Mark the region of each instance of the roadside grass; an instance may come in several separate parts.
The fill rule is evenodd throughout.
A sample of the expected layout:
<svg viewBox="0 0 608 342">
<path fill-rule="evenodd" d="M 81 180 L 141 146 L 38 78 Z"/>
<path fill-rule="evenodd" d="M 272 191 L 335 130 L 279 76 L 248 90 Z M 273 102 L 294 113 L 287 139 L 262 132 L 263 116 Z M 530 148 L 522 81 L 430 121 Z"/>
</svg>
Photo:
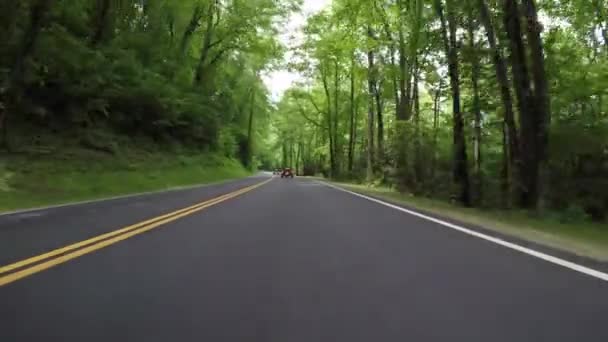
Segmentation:
<svg viewBox="0 0 608 342">
<path fill-rule="evenodd" d="M 0 212 L 5 211 L 88 200 L 121 195 L 195 185 L 245 177 L 251 174 L 237 161 L 209 153 L 202 154 L 190 153 L 151 152 L 143 150 L 123 149 L 119 153 L 113 154 L 79 148 L 62 151 L 60 154 L 54 153 L 34 153 L 0 154 Z"/>
<path fill-rule="evenodd" d="M 400 193 L 393 189 L 386 187 L 377 187 L 339 182 L 331 182 L 345 189 L 401 204 L 411 208 L 458 221 L 466 224 L 470 224 L 529 241 L 583 256 L 606 262 L 608 261 L 608 225 L 586 221 L 578 222 L 562 222 L 553 216 L 539 217 L 521 211 L 472 208 L 465 208 L 442 201 Z"/>
</svg>

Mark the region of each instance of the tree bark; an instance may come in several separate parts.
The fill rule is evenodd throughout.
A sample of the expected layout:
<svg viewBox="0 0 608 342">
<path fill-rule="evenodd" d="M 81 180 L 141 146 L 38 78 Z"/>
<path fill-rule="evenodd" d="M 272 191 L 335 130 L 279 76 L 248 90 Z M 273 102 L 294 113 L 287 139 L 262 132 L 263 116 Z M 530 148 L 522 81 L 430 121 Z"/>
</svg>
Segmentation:
<svg viewBox="0 0 608 342">
<path fill-rule="evenodd" d="M 296 176 L 301 174 L 300 171 L 301 162 L 303 157 L 303 150 L 304 148 L 302 143 L 300 141 L 297 146 L 297 150 L 295 166 L 295 172 L 294 172 Z"/>
<path fill-rule="evenodd" d="M 246 167 L 251 168 L 252 164 L 253 148 L 253 127 L 255 108 L 255 87 L 251 91 L 251 95 L 249 113 L 248 125 L 247 142 L 247 156 Z"/>
<path fill-rule="evenodd" d="M 352 174 L 353 168 L 354 149 L 355 143 L 355 90 L 356 92 L 355 85 L 356 84 L 355 77 L 355 69 L 356 63 L 355 56 L 355 52 L 354 50 L 351 56 L 350 85 L 350 116 L 349 137 L 348 160 L 348 172 Z"/>
<path fill-rule="evenodd" d="M 439 119 L 440 106 L 440 102 L 443 84 L 440 78 L 439 83 L 434 95 L 433 102 L 433 156 L 432 154 L 430 173 L 431 181 L 435 184 L 434 180 L 435 176 L 436 163 L 437 157 L 437 147 Z"/>
<path fill-rule="evenodd" d="M 381 96 L 381 85 L 376 81 L 374 87 L 374 94 L 376 105 L 377 129 L 377 155 L 376 157 L 379 163 L 383 163 L 384 153 L 384 131 L 383 108 L 383 102 Z"/>
<path fill-rule="evenodd" d="M 400 77 L 399 82 L 400 96 L 397 115 L 397 119 L 405 121 L 411 119 L 411 106 L 410 102 L 411 84 L 411 77 L 408 71 L 405 36 L 403 28 L 403 20 L 399 20 L 399 59 Z M 403 4 L 403 0 L 398 0 L 399 18 L 402 19 L 401 17 L 405 11 Z"/>
<path fill-rule="evenodd" d="M 333 152 L 335 160 L 335 177 L 339 173 L 340 167 L 341 156 L 338 156 L 338 151 L 342 150 L 337 146 L 340 142 L 338 137 L 339 111 L 340 107 L 339 92 L 340 88 L 339 65 L 337 57 L 334 61 L 334 101 L 333 126 Z"/>
<path fill-rule="evenodd" d="M 457 188 L 457 197 L 460 203 L 466 206 L 470 206 L 471 202 L 466 145 L 466 141 L 464 133 L 464 122 L 460 102 L 460 80 L 458 58 L 456 34 L 456 18 L 454 10 L 454 5 L 451 0 L 447 0 L 447 26 L 446 19 L 443 13 L 443 6 L 441 0 L 435 0 L 436 9 L 440 17 L 442 34 L 445 51 L 448 58 L 448 66 L 452 93 L 453 107 L 453 181 Z"/>
<path fill-rule="evenodd" d="M 534 84 L 534 95 L 536 112 L 534 124 L 537 131 L 538 149 L 537 153 L 542 163 L 547 157 L 548 134 L 551 117 L 549 89 L 546 72 L 544 54 L 544 49 L 541 36 L 542 26 L 538 20 L 536 6 L 534 0 L 523 0 L 524 11 L 527 21 L 526 27 L 528 44 L 530 49 L 530 55 L 532 76 Z"/>
<path fill-rule="evenodd" d="M 373 76 L 375 65 L 374 56 L 374 52 L 370 49 L 367 54 L 368 60 L 368 118 L 367 141 L 367 170 L 366 174 L 368 182 L 373 180 L 374 150 L 374 87 Z"/>
<path fill-rule="evenodd" d="M 415 185 L 415 189 L 419 192 L 422 188 L 422 182 L 424 181 L 422 159 L 421 143 L 420 124 L 420 111 L 419 80 L 419 73 L 420 71 L 417 59 L 415 61 L 414 74 L 413 91 L 414 111 L 413 111 L 415 127 L 414 142 L 414 167 Z"/>
<path fill-rule="evenodd" d="M 326 123 L 328 127 L 329 150 L 330 160 L 330 167 L 331 177 L 336 177 L 336 157 L 334 153 L 335 151 L 334 145 L 335 145 L 333 128 L 332 111 L 331 95 L 328 82 L 328 77 L 326 67 L 328 66 L 322 65 L 321 67 L 322 81 L 326 99 Z"/>
<path fill-rule="evenodd" d="M 537 208 L 543 190 L 541 184 L 541 175 L 543 166 L 548 157 L 548 135 L 551 117 L 549 90 L 545 66 L 543 42 L 541 36 L 542 26 L 538 20 L 536 5 L 534 0 L 522 0 L 524 14 L 526 18 L 526 35 L 530 53 L 531 68 L 533 83 L 533 94 L 535 113 L 530 119 L 533 129 L 536 133 L 534 137 L 536 149 L 534 152 L 537 162 L 531 165 L 536 169 L 530 170 L 531 184 L 530 186 L 533 190 L 529 199 L 525 203 L 526 207 L 533 208 Z"/>
<path fill-rule="evenodd" d="M 473 105 L 472 103 L 475 124 L 474 135 L 474 151 L 475 173 L 475 180 L 476 198 L 477 202 L 481 202 L 483 197 L 483 185 L 482 162 L 481 143 L 482 145 L 482 132 L 481 121 L 482 121 L 479 89 L 480 67 L 477 51 L 477 46 L 475 40 L 475 25 L 472 13 L 470 13 L 468 20 L 468 33 L 471 63 L 471 81 L 473 93 Z"/>
<path fill-rule="evenodd" d="M 481 20 L 486 32 L 486 36 L 491 48 L 493 55 L 493 59 L 497 81 L 500 89 L 501 97 L 504 109 L 504 125 L 503 134 L 508 135 L 503 138 L 503 143 L 508 143 L 508 146 L 503 146 L 503 152 L 507 153 L 503 159 L 503 163 L 507 163 L 510 165 L 503 165 L 503 171 L 507 169 L 508 173 L 503 173 L 503 187 L 506 187 L 507 191 L 504 195 L 508 195 L 511 191 L 513 181 L 517 182 L 519 177 L 516 173 L 519 167 L 520 162 L 519 143 L 518 132 L 515 121 L 515 116 L 513 108 L 513 100 L 509 83 L 506 63 L 497 42 L 494 26 L 492 23 L 489 10 L 485 0 L 478 0 L 478 6 Z"/>
<path fill-rule="evenodd" d="M 520 142 L 521 162 L 519 166 L 519 174 L 521 182 L 521 187 L 519 193 L 519 205 L 525 208 L 533 209 L 537 207 L 539 195 L 539 183 L 541 160 L 539 153 L 540 149 L 538 134 L 539 124 L 538 103 L 532 90 L 527 61 L 525 47 L 521 30 L 521 13 L 516 0 L 503 0 L 504 21 L 510 48 L 510 57 L 513 76 L 513 81 L 520 114 L 521 129 Z"/>
</svg>

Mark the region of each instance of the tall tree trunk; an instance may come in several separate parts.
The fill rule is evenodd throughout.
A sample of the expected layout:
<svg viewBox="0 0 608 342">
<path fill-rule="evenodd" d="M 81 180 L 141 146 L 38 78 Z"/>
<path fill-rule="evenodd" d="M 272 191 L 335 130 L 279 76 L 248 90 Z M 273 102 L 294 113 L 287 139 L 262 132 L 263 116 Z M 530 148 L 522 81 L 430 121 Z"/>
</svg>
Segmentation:
<svg viewBox="0 0 608 342">
<path fill-rule="evenodd" d="M 422 159 L 421 143 L 420 120 L 420 111 L 419 80 L 419 75 L 420 69 L 417 58 L 414 62 L 414 73 L 413 92 L 414 112 L 413 110 L 415 128 L 414 141 L 414 165 L 415 187 L 418 193 L 422 189 L 422 182 L 424 181 Z"/>
<path fill-rule="evenodd" d="M 255 108 L 255 87 L 251 91 L 251 95 L 249 110 L 248 128 L 247 139 L 247 155 L 246 165 L 249 169 L 252 167 L 253 145 L 253 127 Z"/>
<path fill-rule="evenodd" d="M 547 159 L 548 134 L 551 117 L 549 90 L 545 66 L 543 42 L 541 36 L 542 26 L 538 20 L 536 6 L 534 0 L 523 0 L 525 17 L 527 18 L 526 24 L 527 40 L 530 51 L 531 68 L 534 85 L 534 97 L 536 110 L 534 123 L 537 139 L 537 154 L 541 163 Z"/>
<path fill-rule="evenodd" d="M 342 154 L 338 155 L 338 151 L 342 150 L 338 146 L 340 143 L 338 132 L 340 102 L 339 95 L 340 88 L 339 65 L 337 58 L 334 61 L 334 98 L 333 129 L 333 152 L 335 159 L 335 175 L 336 177 L 340 170 L 340 163 Z"/>
<path fill-rule="evenodd" d="M 435 174 L 437 157 L 438 153 L 437 151 L 439 119 L 440 105 L 441 96 L 443 84 L 440 78 L 439 83 L 434 95 L 433 102 L 433 140 L 432 144 L 433 148 L 433 153 L 431 161 L 430 175 L 432 184 L 435 185 Z M 434 191 L 434 185 L 433 188 Z"/>
<path fill-rule="evenodd" d="M 326 67 L 328 67 L 324 65 L 321 66 L 322 81 L 326 99 L 326 122 L 328 129 L 329 148 L 330 164 L 330 169 L 331 177 L 336 177 L 336 166 L 335 145 L 333 128 L 334 126 L 332 116 L 332 108 L 331 95 L 329 87 L 328 78 Z"/>
<path fill-rule="evenodd" d="M 466 142 L 464 131 L 464 122 L 460 102 L 460 80 L 457 48 L 456 27 L 456 19 L 453 0 L 447 0 L 447 28 L 446 25 L 446 19 L 443 13 L 443 5 L 441 0 L 435 0 L 435 5 L 441 21 L 441 28 L 444 46 L 448 60 L 448 66 L 452 93 L 453 107 L 453 181 L 457 188 L 457 195 L 459 202 L 466 206 L 471 205 Z"/>
<path fill-rule="evenodd" d="M 400 77 L 399 82 L 400 96 L 397 115 L 397 120 L 409 120 L 411 117 L 411 106 L 410 102 L 411 86 L 411 76 L 409 73 L 407 62 L 406 47 L 406 40 L 403 25 L 405 20 L 399 20 L 398 27 L 399 25 L 399 59 Z M 405 12 L 405 9 L 403 4 L 403 0 L 397 0 L 399 11 L 399 15 L 400 19 Z"/>
<path fill-rule="evenodd" d="M 549 90 L 545 66 L 543 42 L 541 36 L 541 25 L 538 19 L 536 6 L 534 0 L 522 0 L 524 14 L 526 18 L 526 36 L 530 52 L 531 68 L 533 83 L 533 95 L 535 111 L 533 117 L 530 118 L 532 129 L 535 133 L 534 137 L 536 149 L 534 152 L 537 162 L 530 166 L 536 168 L 530 171 L 530 187 L 532 190 L 530 198 L 524 203 L 526 207 L 533 208 L 538 207 L 539 201 L 542 193 L 541 178 L 542 169 L 548 153 L 548 135 L 551 117 Z"/>
<path fill-rule="evenodd" d="M 296 146 L 296 152 L 294 172 L 295 175 L 299 175 L 300 174 L 299 170 L 300 166 L 300 161 L 302 149 L 302 143 L 298 141 L 297 145 Z"/>
<path fill-rule="evenodd" d="M 377 154 L 376 158 L 380 164 L 384 162 L 384 131 L 383 108 L 383 102 L 381 96 L 381 86 L 377 80 L 376 81 L 374 87 L 374 93 L 376 105 L 377 129 Z"/>
<path fill-rule="evenodd" d="M 506 121 L 502 121 L 502 148 L 503 152 L 502 155 L 501 178 L 501 203 L 504 208 L 509 208 L 511 205 L 511 197 L 512 187 L 511 176 L 513 173 L 512 168 L 515 166 L 510 162 L 509 157 L 511 153 L 509 149 L 511 144 L 509 140 L 510 138 L 508 125 Z"/>
<path fill-rule="evenodd" d="M 521 182 L 519 197 L 519 204 L 525 208 L 534 209 L 537 204 L 539 193 L 540 159 L 538 154 L 539 148 L 538 143 L 536 121 L 537 112 L 536 103 L 532 90 L 521 28 L 521 15 L 516 0 L 503 0 L 504 19 L 509 43 L 513 80 L 520 116 L 521 127 L 520 144 L 521 160 L 519 174 Z"/>
<path fill-rule="evenodd" d="M 508 154 L 502 160 L 509 165 L 503 165 L 503 187 L 507 190 L 504 194 L 511 198 L 509 194 L 512 190 L 513 186 L 513 181 L 518 182 L 519 177 L 517 174 L 520 162 L 520 153 L 519 140 L 513 107 L 513 101 L 508 78 L 507 67 L 499 46 L 498 46 L 495 32 L 488 7 L 485 0 L 478 0 L 478 6 L 481 20 L 486 32 L 486 36 L 492 50 L 496 76 L 500 90 L 504 111 L 504 125 L 503 134 L 508 135 L 502 139 L 504 143 L 508 143 L 508 146 L 503 146 L 503 152 Z"/>
<path fill-rule="evenodd" d="M 368 52 L 368 105 L 368 118 L 367 141 L 367 170 L 366 174 L 368 182 L 373 180 L 374 151 L 374 85 L 374 81 L 373 81 L 375 64 L 374 57 L 374 52 L 370 49 Z"/>
<path fill-rule="evenodd" d="M 400 104 L 399 85 L 398 80 L 396 75 L 393 71 L 392 73 L 391 80 L 392 80 L 393 92 L 393 96 L 395 104 L 395 112 L 396 112 L 398 116 L 400 112 Z M 390 47 L 391 59 L 391 67 L 394 69 L 396 65 L 395 58 L 395 49 L 392 43 L 391 43 Z"/>
<path fill-rule="evenodd" d="M 349 137 L 348 160 L 348 169 L 349 173 L 352 173 L 353 169 L 354 150 L 355 142 L 355 90 L 356 92 L 355 85 L 356 84 L 355 77 L 355 69 L 356 63 L 355 56 L 355 52 L 354 50 L 351 56 L 350 85 L 350 116 Z"/>
<path fill-rule="evenodd" d="M 481 143 L 482 145 L 481 108 L 479 90 L 480 66 L 477 50 L 478 48 L 475 41 L 475 26 L 472 9 L 468 19 L 468 33 L 472 71 L 471 74 L 471 81 L 473 93 L 473 110 L 475 126 L 474 133 L 474 151 L 475 173 L 475 182 L 476 198 L 477 202 L 481 202 L 483 198 L 483 185 L 482 162 Z"/>
<path fill-rule="evenodd" d="M 293 169 L 294 165 L 294 143 L 292 138 L 291 141 L 289 143 L 289 159 L 288 168 L 289 168 Z"/>
</svg>

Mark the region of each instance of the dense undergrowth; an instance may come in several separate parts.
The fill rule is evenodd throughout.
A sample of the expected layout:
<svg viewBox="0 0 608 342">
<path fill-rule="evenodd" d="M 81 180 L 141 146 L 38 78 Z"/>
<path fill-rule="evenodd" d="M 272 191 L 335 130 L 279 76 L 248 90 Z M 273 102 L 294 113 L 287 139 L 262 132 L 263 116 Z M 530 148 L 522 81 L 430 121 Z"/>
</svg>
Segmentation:
<svg viewBox="0 0 608 342">
<path fill-rule="evenodd" d="M 252 174 L 240 162 L 215 153 L 183 150 L 143 149 L 139 147 L 120 148 L 113 153 L 80 147 L 70 147 L 55 151 L 2 154 L 2 161 L 0 165 L 0 211 L 41 206 L 141 192 L 161 190 L 243 177 Z"/>
<path fill-rule="evenodd" d="M 244 175 L 262 163 L 269 164 L 265 141 L 269 127 L 269 98 L 260 75 L 280 55 L 281 46 L 275 39 L 274 30 L 291 8 L 288 1 L 279 3 L 268 0 L 221 3 L 214 1 L 172 1 L 158 0 L 141 2 L 104 0 L 96 1 L 28 1 L 0 1 L 0 209 L 37 205 L 210 181 Z"/>
</svg>

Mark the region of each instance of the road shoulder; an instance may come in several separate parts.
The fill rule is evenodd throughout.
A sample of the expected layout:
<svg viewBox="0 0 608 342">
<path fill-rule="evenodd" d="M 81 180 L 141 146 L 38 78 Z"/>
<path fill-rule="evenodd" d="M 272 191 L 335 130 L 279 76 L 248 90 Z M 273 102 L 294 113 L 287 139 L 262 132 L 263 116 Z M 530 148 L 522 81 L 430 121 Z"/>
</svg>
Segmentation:
<svg viewBox="0 0 608 342">
<path fill-rule="evenodd" d="M 604 272 L 608 272 L 608 247 L 605 240 L 592 241 L 585 239 L 577 239 L 536 228 L 529 223 L 534 221 L 528 220 L 525 225 L 515 226 L 514 222 L 508 219 L 496 219 L 480 215 L 474 209 L 467 209 L 445 204 L 440 209 L 430 205 L 426 205 L 394 191 L 379 190 L 369 187 L 336 182 L 322 181 L 323 183 L 375 199 L 412 211 L 453 224 L 533 250 Z"/>
</svg>

